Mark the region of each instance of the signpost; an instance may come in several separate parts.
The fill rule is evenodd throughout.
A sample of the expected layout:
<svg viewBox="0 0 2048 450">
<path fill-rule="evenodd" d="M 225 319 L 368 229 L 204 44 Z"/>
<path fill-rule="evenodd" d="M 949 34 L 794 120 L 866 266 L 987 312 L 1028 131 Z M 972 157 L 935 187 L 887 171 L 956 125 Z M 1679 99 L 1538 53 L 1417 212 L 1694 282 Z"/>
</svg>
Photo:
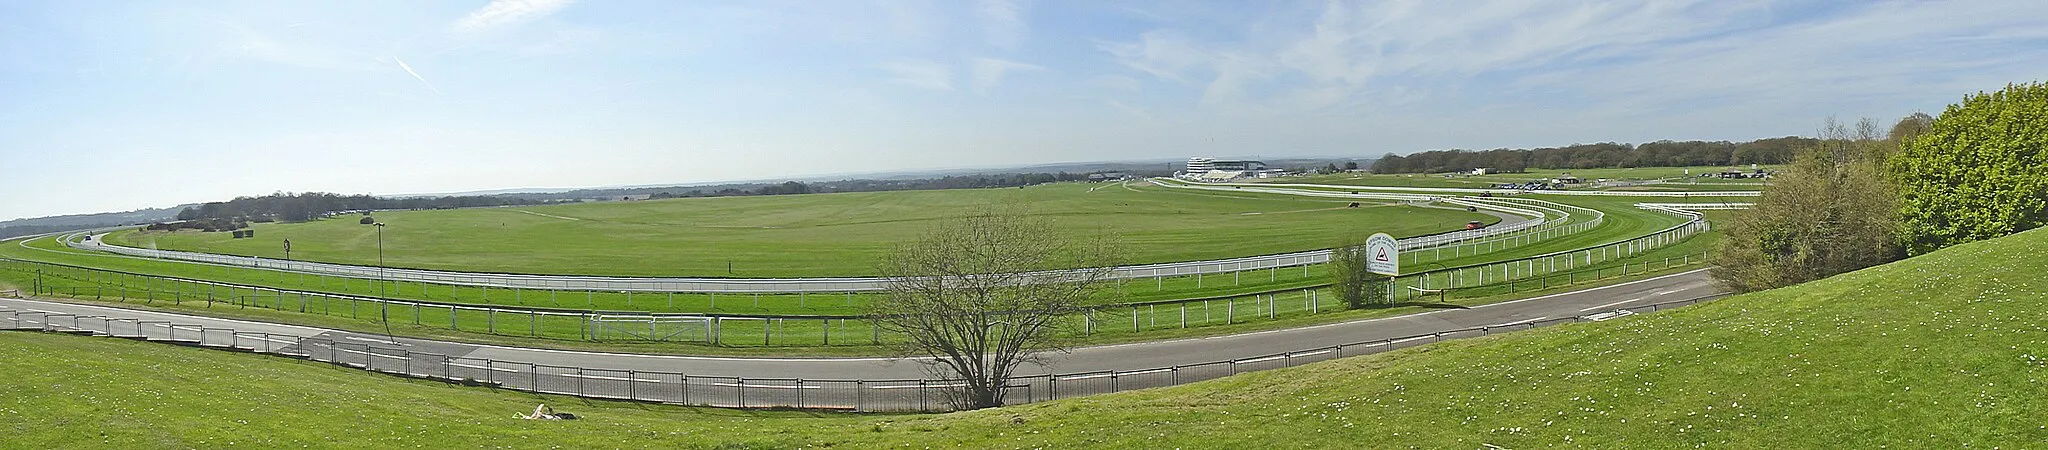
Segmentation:
<svg viewBox="0 0 2048 450">
<path fill-rule="evenodd" d="M 1367 271 L 1371 273 L 1392 276 L 1399 276 L 1399 260 L 1397 240 L 1388 234 L 1382 233 L 1376 233 L 1369 237 L 1365 244 L 1367 252 Z"/>
<path fill-rule="evenodd" d="M 1386 283 L 1377 284 L 1383 288 L 1389 305 L 1396 300 L 1391 281 L 1395 277 L 1399 275 L 1399 264 L 1398 243 L 1396 239 L 1386 233 L 1375 233 L 1368 238 L 1365 244 L 1367 255 L 1366 269 L 1368 273 L 1383 275 L 1387 276 Z"/>
</svg>

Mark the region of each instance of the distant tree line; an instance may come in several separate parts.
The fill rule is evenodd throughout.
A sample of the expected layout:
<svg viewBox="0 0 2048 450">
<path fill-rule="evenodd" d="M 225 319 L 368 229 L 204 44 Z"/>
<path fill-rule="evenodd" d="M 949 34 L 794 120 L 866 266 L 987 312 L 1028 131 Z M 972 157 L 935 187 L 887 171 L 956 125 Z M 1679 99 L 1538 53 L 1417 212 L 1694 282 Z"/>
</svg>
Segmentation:
<svg viewBox="0 0 2048 450">
<path fill-rule="evenodd" d="M 81 229 L 115 225 L 117 224 L 92 224 L 90 225 L 16 225 L 0 227 L 0 239 L 4 239 L 16 237 Z"/>
<path fill-rule="evenodd" d="M 172 219 L 183 206 L 168 208 L 149 208 L 120 212 L 62 215 L 0 221 L 0 239 L 55 232 L 158 222 Z"/>
<path fill-rule="evenodd" d="M 1530 168 L 1569 169 L 1700 166 L 1790 163 L 1799 149 L 1814 145 L 1817 139 L 1796 136 L 1762 139 L 1739 143 L 1724 141 L 1660 141 L 1635 145 L 1616 143 L 1581 144 L 1562 147 L 1529 149 L 1499 149 L 1482 151 L 1452 150 L 1427 151 L 1404 156 L 1387 154 L 1373 163 L 1371 169 L 1375 174 L 1460 172 L 1489 167 L 1501 172 L 1522 172 Z"/>
<path fill-rule="evenodd" d="M 336 212 L 403 209 L 439 209 L 540 204 L 549 202 L 508 196 L 459 196 L 388 198 L 365 195 L 345 195 L 315 192 L 311 193 L 278 193 L 257 197 L 240 197 L 224 202 L 212 202 L 186 208 L 178 213 L 176 220 L 224 224 L 239 220 L 262 222 L 276 221 L 301 222 L 325 217 Z M 230 228 L 212 227 L 216 229 L 234 229 Z"/>
<path fill-rule="evenodd" d="M 811 183 L 793 181 L 771 184 L 706 187 L 679 192 L 672 189 L 651 193 L 650 198 L 657 199 L 674 198 L 801 194 L 839 192 L 859 192 L 1016 187 L 1059 182 L 1084 181 L 1089 180 L 1089 173 L 1045 173 L 982 174 L 949 176 L 938 178 L 894 180 L 847 180 Z M 1146 174 L 1130 173 L 1134 175 L 1154 175 Z"/>
</svg>

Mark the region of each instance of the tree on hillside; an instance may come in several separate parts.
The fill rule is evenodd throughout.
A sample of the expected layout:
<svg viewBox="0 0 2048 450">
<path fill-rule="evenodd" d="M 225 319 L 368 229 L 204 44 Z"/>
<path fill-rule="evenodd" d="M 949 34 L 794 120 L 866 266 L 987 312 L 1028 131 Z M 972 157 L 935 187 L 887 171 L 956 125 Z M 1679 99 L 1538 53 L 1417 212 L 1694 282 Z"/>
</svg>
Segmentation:
<svg viewBox="0 0 2048 450">
<path fill-rule="evenodd" d="M 1898 258 L 1892 216 L 1896 198 L 1882 172 L 1885 155 L 1890 154 L 1889 142 L 1882 139 L 1875 122 L 1865 118 L 1852 129 L 1829 119 L 1817 144 L 1802 149 L 1789 169 L 1780 173 L 1751 209 L 1737 212 L 1733 221 L 1721 229 L 1726 233 L 1715 256 L 1713 276 L 1734 290 L 1746 292 L 1802 283 L 1887 262 Z"/>
<path fill-rule="evenodd" d="M 1044 219 L 1031 217 L 1018 210 L 990 207 L 966 216 L 940 223 L 913 242 L 902 245 L 882 263 L 880 272 L 889 280 L 887 296 L 870 304 L 869 313 L 883 330 L 906 337 L 899 349 L 903 355 L 926 357 L 927 369 L 938 377 L 963 380 L 961 388 L 950 392 L 955 406 L 968 410 L 1002 405 L 1005 386 L 1016 369 L 1026 363 L 1041 364 L 1047 352 L 1063 350 L 1061 329 L 1089 298 L 1096 296 L 1114 263 L 1107 240 L 1080 242 L 1055 231 Z"/>
<path fill-rule="evenodd" d="M 1906 142 L 1926 132 L 1931 126 L 1934 118 L 1923 112 L 1916 112 L 1903 118 L 1895 124 L 1887 135 L 1887 139 L 1899 144 Z"/>
<path fill-rule="evenodd" d="M 1332 281 L 1332 289 L 1347 306 L 1354 309 L 1384 303 L 1386 298 L 1381 291 L 1380 275 L 1370 273 L 1367 269 L 1368 256 L 1364 239 L 1353 237 L 1345 240 L 1332 250 L 1328 265 Z"/>
<path fill-rule="evenodd" d="M 2015 84 L 1993 93 L 1968 96 L 1960 103 L 1951 105 L 1921 133 L 1907 141 L 1889 168 L 1900 189 L 1901 241 L 1908 254 L 1918 255 L 1956 244 L 2002 236 L 2048 224 L 2048 83 Z"/>
</svg>

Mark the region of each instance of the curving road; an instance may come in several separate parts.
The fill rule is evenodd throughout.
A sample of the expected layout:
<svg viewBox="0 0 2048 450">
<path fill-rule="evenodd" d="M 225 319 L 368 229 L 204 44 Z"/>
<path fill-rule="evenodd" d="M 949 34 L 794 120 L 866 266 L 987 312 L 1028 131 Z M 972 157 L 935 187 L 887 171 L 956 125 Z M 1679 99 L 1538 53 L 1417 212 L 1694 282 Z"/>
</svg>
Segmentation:
<svg viewBox="0 0 2048 450">
<path fill-rule="evenodd" d="M 1461 309 L 1445 309 L 1407 315 L 1297 328 L 1198 338 L 1078 348 L 1069 353 L 1049 355 L 1050 367 L 1024 367 L 1020 375 L 1140 370 L 1230 360 L 1484 326 L 1507 325 L 1587 315 L 1655 303 L 1698 298 L 1721 293 L 1702 269 L 1627 283 Z M 912 360 L 889 358 L 768 358 L 647 355 L 523 348 L 404 338 L 395 341 L 407 350 L 455 357 L 597 369 L 684 373 L 694 376 L 726 376 L 756 378 L 854 379 L 881 380 L 927 378 L 922 365 Z M 361 343 L 374 347 L 390 347 L 383 336 L 327 329 L 28 299 L 0 299 L 0 309 L 19 311 L 154 321 L 244 332 Z"/>
</svg>

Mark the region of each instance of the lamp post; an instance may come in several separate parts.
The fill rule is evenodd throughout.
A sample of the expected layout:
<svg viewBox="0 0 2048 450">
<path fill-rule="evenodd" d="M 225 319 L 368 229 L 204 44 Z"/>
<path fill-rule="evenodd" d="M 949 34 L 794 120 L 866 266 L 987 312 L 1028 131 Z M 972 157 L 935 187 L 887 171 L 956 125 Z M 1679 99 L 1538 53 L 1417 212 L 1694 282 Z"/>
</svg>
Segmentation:
<svg viewBox="0 0 2048 450">
<path fill-rule="evenodd" d="M 379 289 L 379 296 L 381 297 L 385 295 L 382 281 L 386 279 L 383 242 L 382 237 L 382 230 L 387 225 L 381 222 L 375 223 L 378 247 Z"/>
<path fill-rule="evenodd" d="M 378 299 L 380 307 L 380 320 L 384 325 L 388 341 L 396 343 L 389 328 L 388 311 L 389 300 L 385 298 L 387 294 L 385 285 L 388 277 L 385 266 L 384 255 L 384 248 L 382 236 L 382 231 L 386 225 L 380 221 L 373 224 L 376 229 L 378 249 Z"/>
</svg>

